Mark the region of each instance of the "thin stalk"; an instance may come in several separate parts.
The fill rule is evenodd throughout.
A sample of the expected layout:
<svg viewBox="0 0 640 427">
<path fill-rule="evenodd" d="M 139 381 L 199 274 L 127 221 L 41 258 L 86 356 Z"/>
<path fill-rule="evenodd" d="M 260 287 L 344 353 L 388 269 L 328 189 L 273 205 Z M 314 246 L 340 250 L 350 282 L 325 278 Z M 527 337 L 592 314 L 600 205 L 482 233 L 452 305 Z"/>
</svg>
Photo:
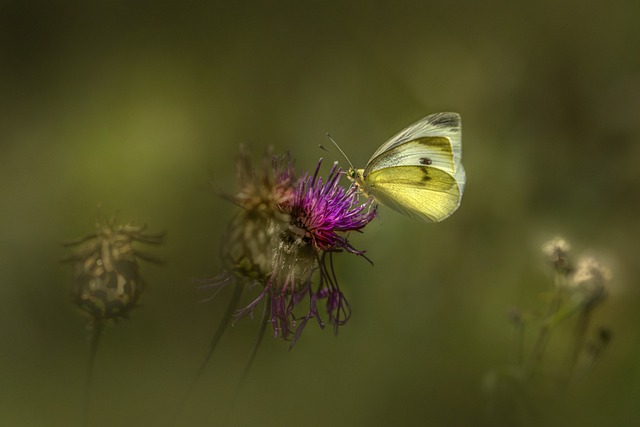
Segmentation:
<svg viewBox="0 0 640 427">
<path fill-rule="evenodd" d="M 579 357 L 584 345 L 586 334 L 590 321 L 591 316 L 590 315 L 591 312 L 588 308 L 580 312 L 575 328 L 574 340 L 568 362 L 568 371 L 567 383 L 569 383 L 574 377 L 576 373 Z"/>
<path fill-rule="evenodd" d="M 232 415 L 231 415 L 234 411 L 244 382 L 256 357 L 259 346 L 265 334 L 271 310 L 271 296 L 269 295 L 264 305 L 264 310 L 260 322 L 255 341 L 248 360 L 246 364 L 228 410 L 222 425 L 228 425 L 230 424 L 229 420 Z"/>
<path fill-rule="evenodd" d="M 523 366 L 525 359 L 525 329 L 524 322 L 520 322 L 517 328 L 517 366 Z"/>
<path fill-rule="evenodd" d="M 244 287 L 244 283 L 237 283 L 233 285 L 234 290 L 231 299 L 210 343 L 209 348 L 200 366 L 177 408 L 176 414 L 176 418 L 173 423 L 177 422 L 177 418 L 181 412 L 188 398 L 194 390 L 197 383 L 202 376 L 218 345 L 224 333 L 231 321 L 235 312 L 236 312 Z"/>
<path fill-rule="evenodd" d="M 190 391 L 197 382 L 203 373 L 229 324 L 230 324 L 234 314 L 237 310 L 242 293 L 244 289 L 244 284 L 240 282 L 235 284 L 233 294 L 226 311 L 210 343 L 209 348 L 201 365 L 197 372 L 190 388 Z"/>
<path fill-rule="evenodd" d="M 85 426 L 89 426 L 89 416 L 90 410 L 91 392 L 93 379 L 93 375 L 96 357 L 99 342 L 104 328 L 104 324 L 103 320 L 94 318 L 92 326 L 89 351 L 89 355 L 87 364 L 84 388 L 83 424 Z"/>
<path fill-rule="evenodd" d="M 240 382 L 239 389 L 244 381 L 254 361 L 257 354 L 258 349 L 263 338 L 266 330 L 269 318 L 270 311 L 271 305 L 271 297 L 269 296 L 264 306 L 264 310 L 262 315 L 260 324 L 256 335 L 255 342 L 244 370 L 241 377 Z"/>
<path fill-rule="evenodd" d="M 560 308 L 562 303 L 562 295 L 560 289 L 556 288 L 554 296 L 550 304 L 543 324 L 540 328 L 537 336 L 526 364 L 524 368 L 525 375 L 529 378 L 533 377 L 542 359 L 548 343 L 552 328 L 556 324 L 552 320 L 554 316 Z"/>
</svg>

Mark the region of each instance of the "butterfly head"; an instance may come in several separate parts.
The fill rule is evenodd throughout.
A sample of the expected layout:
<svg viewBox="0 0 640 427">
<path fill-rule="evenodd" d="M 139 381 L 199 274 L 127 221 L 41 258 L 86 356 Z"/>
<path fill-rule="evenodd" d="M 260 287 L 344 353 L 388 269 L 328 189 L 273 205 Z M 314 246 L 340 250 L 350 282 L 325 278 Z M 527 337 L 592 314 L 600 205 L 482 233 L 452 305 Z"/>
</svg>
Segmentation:
<svg viewBox="0 0 640 427">
<path fill-rule="evenodd" d="M 357 170 L 350 166 L 347 172 L 347 176 L 352 182 L 356 182 L 358 177 Z"/>
<path fill-rule="evenodd" d="M 363 176 L 364 170 L 362 169 L 355 169 L 354 167 L 350 167 L 347 172 L 347 176 L 358 188 L 360 192 L 366 195 L 365 188 L 366 188 L 365 184 L 364 175 Z"/>
</svg>

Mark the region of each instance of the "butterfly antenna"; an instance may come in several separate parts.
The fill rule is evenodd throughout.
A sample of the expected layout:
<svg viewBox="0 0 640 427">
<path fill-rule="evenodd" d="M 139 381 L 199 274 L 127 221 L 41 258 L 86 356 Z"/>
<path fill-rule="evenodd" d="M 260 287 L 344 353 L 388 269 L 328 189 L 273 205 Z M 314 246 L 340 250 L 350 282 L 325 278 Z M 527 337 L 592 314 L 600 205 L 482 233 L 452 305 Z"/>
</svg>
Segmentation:
<svg viewBox="0 0 640 427">
<path fill-rule="evenodd" d="M 345 159 L 351 168 L 351 169 L 355 169 L 355 168 L 349 159 L 344 152 L 337 143 L 331 136 L 327 131 L 326 135 L 328 139 L 332 142 L 342 155 Z"/>
</svg>

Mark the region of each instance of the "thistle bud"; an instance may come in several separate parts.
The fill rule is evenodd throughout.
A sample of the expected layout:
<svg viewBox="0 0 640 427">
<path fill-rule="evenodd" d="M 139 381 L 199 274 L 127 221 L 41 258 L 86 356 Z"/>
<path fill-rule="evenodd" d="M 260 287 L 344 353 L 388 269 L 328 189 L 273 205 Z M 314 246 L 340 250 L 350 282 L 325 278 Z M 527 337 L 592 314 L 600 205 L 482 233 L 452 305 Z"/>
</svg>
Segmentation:
<svg viewBox="0 0 640 427">
<path fill-rule="evenodd" d="M 231 199 L 232 202 L 242 208 L 231 222 L 224 241 L 222 251 L 223 262 L 227 270 L 232 271 L 244 278 L 259 279 L 266 277 L 271 273 L 274 256 L 280 246 L 281 236 L 286 232 L 290 216 L 280 208 L 290 203 L 294 195 L 292 162 L 288 156 L 264 156 L 262 168 L 256 171 L 252 168 L 250 158 L 246 152 L 242 152 L 238 160 L 237 171 L 237 178 L 240 189 Z"/>
<path fill-rule="evenodd" d="M 112 219 L 104 224 L 97 223 L 96 232 L 77 240 L 65 243 L 65 246 L 79 246 L 74 254 L 63 261 L 73 263 L 75 271 L 72 294 L 74 303 L 94 319 L 101 320 L 127 318 L 131 309 L 135 307 L 139 297 L 144 288 L 144 281 L 139 272 L 138 259 L 159 263 L 159 259 L 143 253 L 133 247 L 134 242 L 158 245 L 163 241 L 164 234 L 145 234 L 146 226 L 138 226 L 133 224 L 115 225 Z"/>
</svg>

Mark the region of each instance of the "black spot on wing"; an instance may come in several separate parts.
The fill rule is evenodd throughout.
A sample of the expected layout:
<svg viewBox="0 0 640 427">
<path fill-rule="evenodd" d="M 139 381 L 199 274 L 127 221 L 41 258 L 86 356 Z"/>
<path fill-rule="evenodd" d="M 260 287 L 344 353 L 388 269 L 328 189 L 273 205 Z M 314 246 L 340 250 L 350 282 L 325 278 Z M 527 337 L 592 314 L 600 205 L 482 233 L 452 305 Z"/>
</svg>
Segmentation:
<svg viewBox="0 0 640 427">
<path fill-rule="evenodd" d="M 423 165 L 430 165 L 432 164 L 432 160 L 430 158 L 426 157 L 421 157 L 420 159 L 420 163 Z"/>
<path fill-rule="evenodd" d="M 422 175 L 421 181 L 424 182 L 430 181 L 432 179 L 429 173 L 429 168 L 425 167 L 420 168 Z"/>
</svg>

